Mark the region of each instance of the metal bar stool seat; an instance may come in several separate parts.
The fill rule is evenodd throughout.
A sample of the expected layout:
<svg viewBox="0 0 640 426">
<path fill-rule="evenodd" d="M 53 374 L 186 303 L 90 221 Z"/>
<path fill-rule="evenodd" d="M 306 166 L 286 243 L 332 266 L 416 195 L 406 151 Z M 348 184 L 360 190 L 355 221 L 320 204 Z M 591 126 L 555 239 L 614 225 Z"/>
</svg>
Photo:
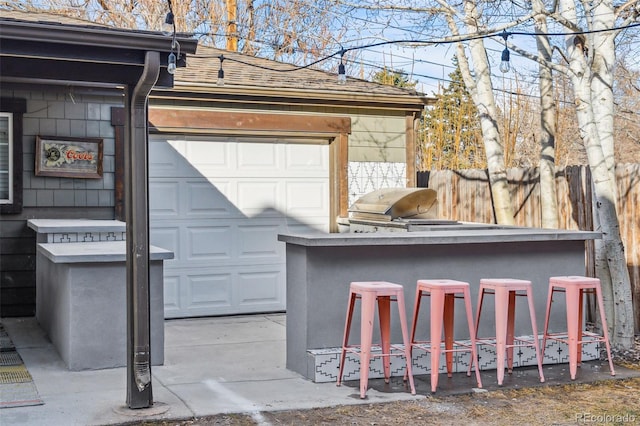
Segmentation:
<svg viewBox="0 0 640 426">
<path fill-rule="evenodd" d="M 431 390 L 434 394 L 438 386 L 440 354 L 445 353 L 447 376 L 452 377 L 453 356 L 454 352 L 470 352 L 472 358 L 470 365 L 475 364 L 477 386 L 482 389 L 482 384 L 478 367 L 472 311 L 469 283 L 447 279 L 417 280 L 415 303 L 411 333 L 411 352 L 414 348 L 422 350 L 431 354 Z M 454 310 L 456 297 L 464 300 L 470 339 L 470 344 L 454 340 Z M 429 340 L 416 340 L 415 336 L 422 296 L 430 297 L 430 331 Z M 466 375 L 471 376 L 470 369 Z M 444 328 L 444 340 L 442 340 L 443 330 Z"/>
<path fill-rule="evenodd" d="M 337 385 L 341 385 L 346 354 L 348 352 L 356 354 L 360 359 L 360 397 L 365 398 L 368 385 L 369 365 L 372 357 L 382 357 L 385 381 L 389 383 L 390 373 L 390 356 L 404 356 L 406 360 L 406 371 L 409 379 L 411 394 L 416 394 L 411 366 L 411 358 L 404 298 L 404 290 L 402 285 L 380 281 L 378 282 L 350 282 L 350 292 L 346 318 Z M 404 346 L 392 345 L 390 341 L 390 301 L 397 301 Z M 348 344 L 348 342 L 356 299 L 361 299 L 361 333 L 360 344 Z M 376 300 L 378 307 L 381 337 L 381 354 L 372 354 L 373 328 Z"/>
<path fill-rule="evenodd" d="M 545 381 L 542 366 L 542 360 L 532 292 L 532 283 L 526 280 L 503 278 L 495 279 L 481 279 L 480 284 L 475 325 L 477 344 L 491 345 L 496 347 L 496 354 L 497 376 L 498 385 L 502 385 L 504 377 L 505 357 L 506 352 L 508 373 L 511 374 L 513 370 L 513 355 L 515 347 L 534 347 L 537 361 L 540 383 Z M 527 297 L 533 335 L 532 339 L 514 337 L 516 296 Z M 495 298 L 495 337 L 489 337 L 479 338 L 477 334 L 485 295 L 493 294 Z"/>
<path fill-rule="evenodd" d="M 581 362 L 582 344 L 586 342 L 604 342 L 606 349 L 611 375 L 615 376 L 615 372 L 611 355 L 607 325 L 604 310 L 604 306 L 600 280 L 595 278 L 580 276 L 559 276 L 550 278 L 543 337 L 543 354 L 547 339 L 555 340 L 566 343 L 569 349 L 569 359 L 571 380 L 575 380 L 577 369 Z M 554 292 L 564 292 L 565 296 L 567 323 L 567 332 L 549 333 L 548 327 Z M 602 328 L 602 334 L 583 330 L 583 310 L 584 298 L 585 294 L 595 294 L 597 300 Z"/>
</svg>

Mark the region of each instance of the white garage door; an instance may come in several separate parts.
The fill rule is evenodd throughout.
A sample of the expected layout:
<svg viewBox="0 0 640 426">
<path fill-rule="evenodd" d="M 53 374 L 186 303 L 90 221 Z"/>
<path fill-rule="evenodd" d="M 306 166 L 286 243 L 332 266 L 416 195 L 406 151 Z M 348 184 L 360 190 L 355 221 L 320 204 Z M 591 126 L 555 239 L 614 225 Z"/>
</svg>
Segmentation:
<svg viewBox="0 0 640 426">
<path fill-rule="evenodd" d="M 176 259 L 165 261 L 164 284 L 165 314 L 167 318 L 251 313 L 285 310 L 285 245 L 277 240 L 277 233 L 307 230 L 311 227 L 328 232 L 329 224 L 329 145 L 292 143 L 271 140 L 267 141 L 185 137 L 152 137 L 150 141 L 150 200 L 151 244 L 174 251 Z"/>
</svg>

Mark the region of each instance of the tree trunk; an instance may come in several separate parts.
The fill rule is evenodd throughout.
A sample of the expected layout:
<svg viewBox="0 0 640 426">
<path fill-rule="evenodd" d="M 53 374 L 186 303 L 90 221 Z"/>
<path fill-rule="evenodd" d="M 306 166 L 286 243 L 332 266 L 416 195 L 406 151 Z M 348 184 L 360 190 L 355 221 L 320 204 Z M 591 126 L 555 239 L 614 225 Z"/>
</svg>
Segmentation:
<svg viewBox="0 0 640 426">
<path fill-rule="evenodd" d="M 555 146 L 556 124 L 556 107 L 553 95 L 553 82 L 551 69 L 548 65 L 552 60 L 552 48 L 546 35 L 539 35 L 536 39 L 538 52 L 546 63 L 540 63 L 539 68 L 540 100 L 541 109 L 540 158 L 539 162 L 541 213 L 541 227 L 546 228 L 559 228 L 557 195 L 555 177 Z M 546 15 L 543 14 L 544 6 L 541 0 L 533 0 L 532 5 L 534 12 L 538 13 L 535 17 L 535 25 L 536 31 L 542 34 L 547 34 Z"/>
<path fill-rule="evenodd" d="M 603 285 L 607 285 L 610 276 L 613 298 L 613 318 L 607 318 L 613 331 L 611 337 L 613 346 L 622 349 L 632 348 L 634 341 L 634 320 L 630 279 L 616 211 L 614 183 L 606 163 L 599 132 L 602 123 L 596 123 L 593 106 L 591 85 L 593 76 L 587 60 L 588 47 L 582 35 L 566 37 L 566 47 L 570 64 L 569 75 L 574 87 L 577 116 L 581 136 L 584 142 L 592 174 L 595 196 L 595 207 L 603 235 L 602 242 L 609 270 L 609 276 L 604 275 L 604 270 L 597 271 Z M 575 6 L 571 0 L 560 0 L 561 10 L 564 18 L 576 23 Z M 611 129 L 602 129 L 604 134 L 613 131 Z"/>
<path fill-rule="evenodd" d="M 591 84 L 591 97 L 595 119 L 598 124 L 598 130 L 607 167 L 613 181 L 615 181 L 614 134 L 614 103 L 613 94 L 615 54 L 615 40 L 616 32 L 610 31 L 592 34 L 593 57 L 592 70 L 593 74 Z M 593 20 L 592 30 L 600 30 L 615 27 L 614 9 L 611 0 L 603 0 L 594 3 Z M 614 194 L 617 192 L 614 184 Z"/>
<path fill-rule="evenodd" d="M 498 127 L 497 112 L 491 79 L 489 64 L 483 39 L 469 40 L 469 46 L 474 68 L 475 80 L 471 75 L 463 46 L 458 44 L 457 55 L 463 77 L 477 107 L 482 131 L 485 148 L 494 211 L 496 223 L 504 225 L 514 225 L 514 214 L 508 182 L 504 157 L 504 152 Z M 479 14 L 473 1 L 466 0 L 464 5 L 465 11 L 465 22 L 468 33 L 472 34 L 478 31 L 477 25 Z"/>
</svg>

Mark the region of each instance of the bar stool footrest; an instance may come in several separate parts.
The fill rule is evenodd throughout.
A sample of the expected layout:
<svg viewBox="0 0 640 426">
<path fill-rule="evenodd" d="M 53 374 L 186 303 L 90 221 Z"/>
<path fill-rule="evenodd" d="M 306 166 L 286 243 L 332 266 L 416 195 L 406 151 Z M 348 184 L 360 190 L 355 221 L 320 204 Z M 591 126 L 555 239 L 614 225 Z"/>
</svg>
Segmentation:
<svg viewBox="0 0 640 426">
<path fill-rule="evenodd" d="M 390 353 L 386 354 L 382 353 L 382 347 L 379 345 L 372 345 L 370 354 L 371 358 L 377 357 L 392 356 L 400 356 L 405 357 L 405 352 L 404 345 L 400 344 L 390 344 Z M 346 353 L 350 353 L 358 355 L 362 352 L 360 345 L 350 345 L 344 348 Z"/>
<path fill-rule="evenodd" d="M 453 341 L 454 348 L 450 349 L 445 349 L 443 341 L 441 344 L 440 349 L 440 353 L 455 352 L 469 352 L 473 349 L 470 343 L 461 341 Z M 417 341 L 412 344 L 412 348 L 422 350 L 430 353 L 432 350 L 430 341 Z"/>
</svg>

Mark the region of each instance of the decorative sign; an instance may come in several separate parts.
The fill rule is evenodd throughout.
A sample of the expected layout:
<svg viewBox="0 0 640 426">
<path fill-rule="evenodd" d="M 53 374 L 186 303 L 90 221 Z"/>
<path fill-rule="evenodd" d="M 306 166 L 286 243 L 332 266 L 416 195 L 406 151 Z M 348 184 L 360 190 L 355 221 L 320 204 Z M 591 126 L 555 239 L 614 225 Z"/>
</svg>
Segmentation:
<svg viewBox="0 0 640 426">
<path fill-rule="evenodd" d="M 79 178 L 102 178 L 103 140 L 99 138 L 83 138 L 61 137 L 37 136 L 36 140 L 35 163 L 35 175 L 40 176 L 49 176 Z"/>
</svg>

